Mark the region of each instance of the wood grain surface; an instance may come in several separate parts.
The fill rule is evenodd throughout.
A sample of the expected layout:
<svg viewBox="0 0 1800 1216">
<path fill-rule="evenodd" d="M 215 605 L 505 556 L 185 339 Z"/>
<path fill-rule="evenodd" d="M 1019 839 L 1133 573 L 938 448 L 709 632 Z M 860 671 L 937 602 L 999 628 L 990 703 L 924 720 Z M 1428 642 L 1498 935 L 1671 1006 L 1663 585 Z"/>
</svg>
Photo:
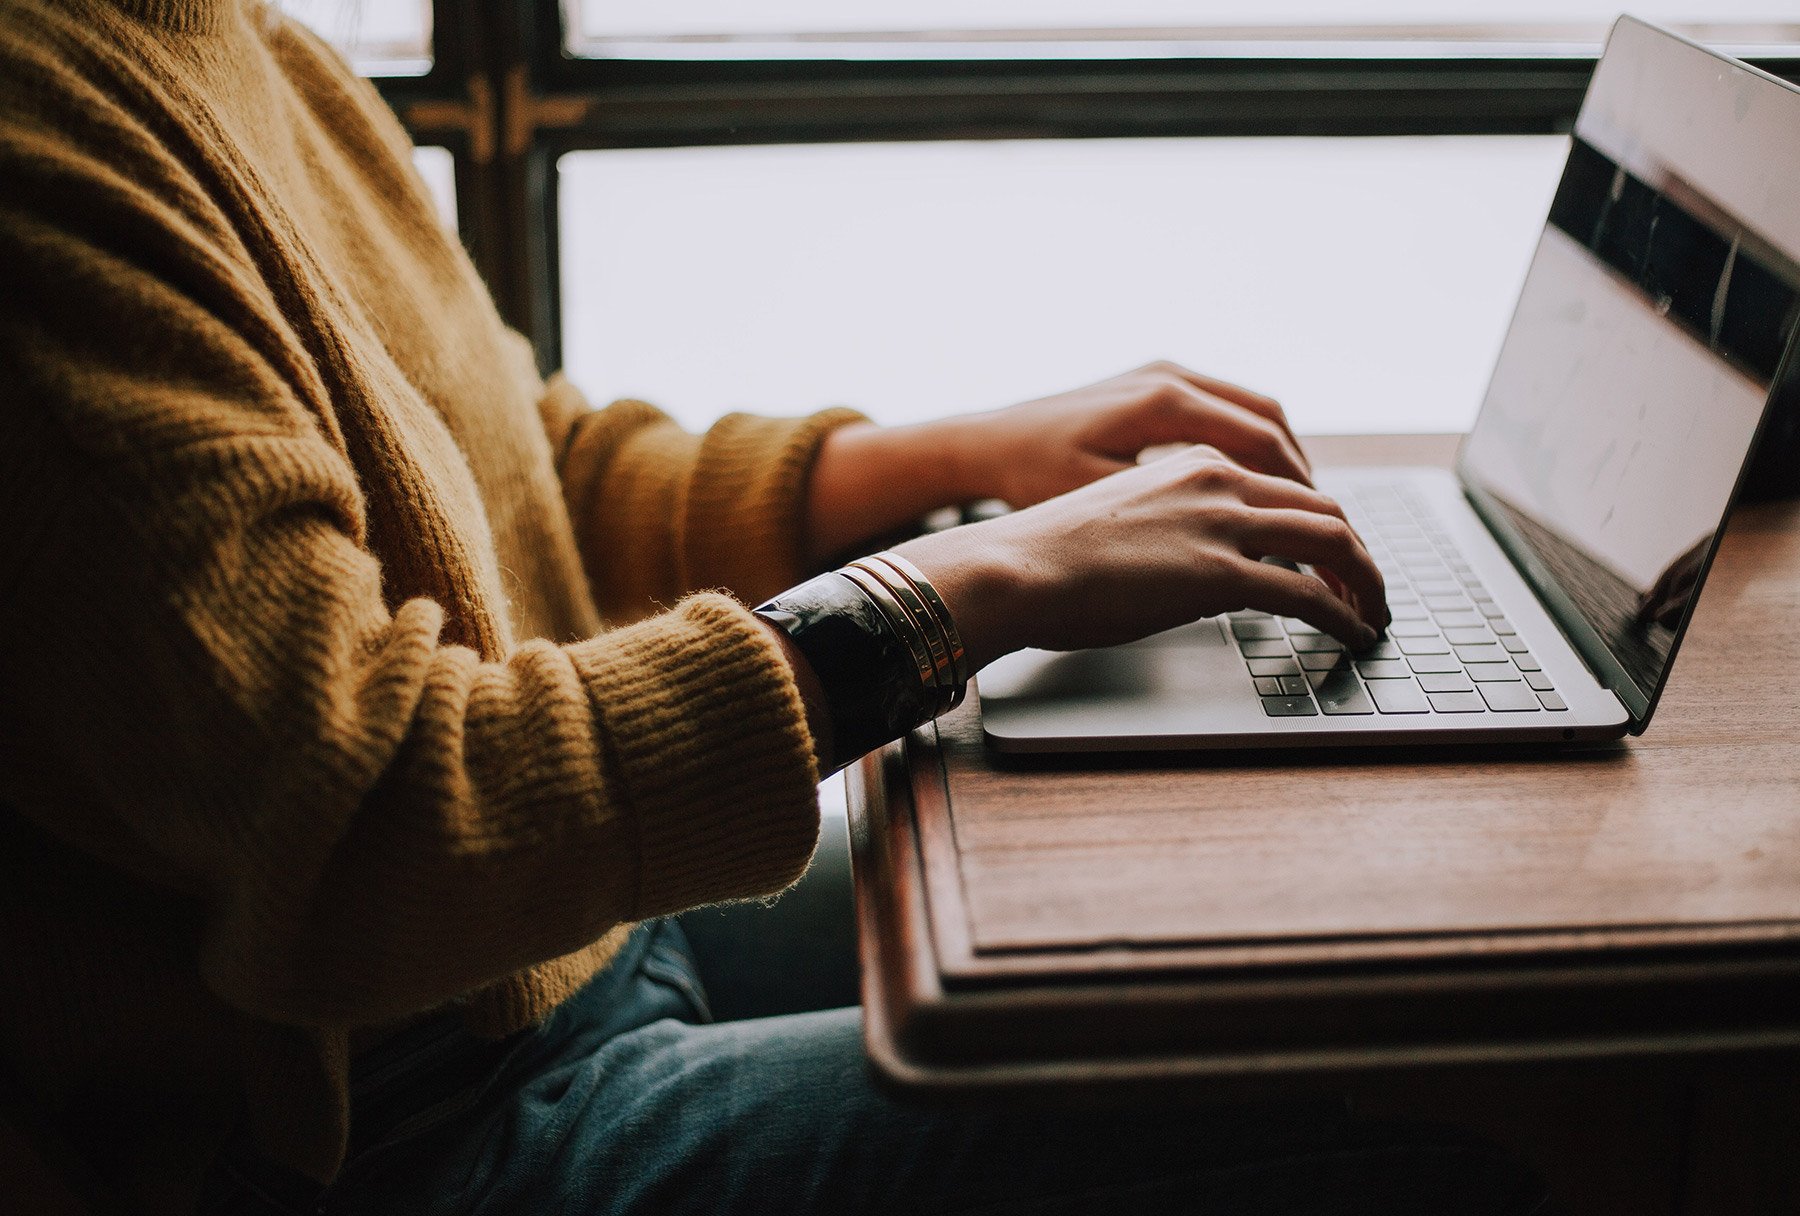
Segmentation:
<svg viewBox="0 0 1800 1216">
<path fill-rule="evenodd" d="M 974 703 L 939 723 L 944 795 L 919 799 L 920 833 L 940 960 L 950 973 L 1054 969 L 1061 951 L 1073 968 L 1193 964 L 1199 947 L 1216 963 L 1441 951 L 1450 935 L 1466 950 L 1585 948 L 1617 941 L 1763 940 L 1800 935 L 1800 741 L 1800 635 L 1800 503 L 1746 507 L 1732 523 L 1656 717 L 1643 738 L 1579 750 L 1388 749 L 1244 756 L 1189 755 L 1027 763 L 993 754 L 982 744 Z M 1455 437 L 1417 436 L 1312 440 L 1315 463 L 1449 463 Z"/>
<path fill-rule="evenodd" d="M 1319 1091 L 1348 1095 L 1365 1115 L 1446 1120 L 1488 1135 L 1542 1172 L 1561 1210 L 1597 1216 L 1784 1216 L 1800 1210 L 1800 1102 L 1800 695 L 1789 675 L 1800 660 L 1800 503 L 1746 508 L 1732 523 L 1661 707 L 1644 737 L 1581 751 L 1457 750 L 1069 758 L 1029 763 L 987 751 L 973 706 L 859 763 L 849 779 L 867 1045 L 877 1076 L 923 1099 L 957 1102 L 1128 1101 L 1170 1088 L 1208 1100 Z M 1456 436 L 1395 436 L 1309 440 L 1316 464 L 1449 464 Z"/>
</svg>

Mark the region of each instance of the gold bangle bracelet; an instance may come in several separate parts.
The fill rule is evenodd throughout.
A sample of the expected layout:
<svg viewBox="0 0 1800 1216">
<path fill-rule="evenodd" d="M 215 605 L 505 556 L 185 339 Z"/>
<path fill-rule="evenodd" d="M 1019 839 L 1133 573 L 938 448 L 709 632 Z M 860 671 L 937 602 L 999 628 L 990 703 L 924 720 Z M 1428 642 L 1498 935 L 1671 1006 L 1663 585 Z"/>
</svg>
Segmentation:
<svg viewBox="0 0 1800 1216">
<path fill-rule="evenodd" d="M 911 586 L 884 567 L 859 559 L 848 567 L 879 582 L 885 590 L 899 602 L 926 645 L 932 664 L 932 677 L 927 690 L 932 702 L 931 711 L 934 718 L 945 712 L 957 702 L 957 688 L 952 676 L 949 655 L 939 628 L 928 607 Z"/>
<path fill-rule="evenodd" d="M 870 560 L 882 562 L 897 571 L 908 580 L 932 610 L 939 624 L 952 661 L 953 676 L 959 686 L 965 685 L 971 674 L 968 670 L 965 651 L 950 611 L 933 586 L 910 560 L 891 551 L 883 551 L 872 556 Z"/>
<path fill-rule="evenodd" d="M 949 694 L 941 699 L 947 703 L 955 688 L 952 661 L 943 631 L 932 610 L 908 580 L 882 564 L 868 559 L 860 559 L 849 564 L 878 579 L 901 601 L 924 636 L 934 664 L 934 683 Z"/>
<path fill-rule="evenodd" d="M 965 700 L 968 684 L 968 674 L 966 657 L 947 608 L 920 571 L 898 555 L 878 554 L 852 563 L 877 577 L 916 614 L 916 620 L 931 646 L 934 659 L 939 663 L 939 683 L 944 692 L 937 711 L 941 714 L 955 708 Z"/>
<path fill-rule="evenodd" d="M 910 586 L 896 586 L 896 579 L 882 570 L 855 561 L 838 572 L 853 580 L 879 602 L 886 613 L 900 613 L 895 625 L 920 665 L 920 683 L 931 708 L 931 718 L 936 718 L 959 703 L 958 688 L 950 678 L 949 654 L 925 605 Z"/>
<path fill-rule="evenodd" d="M 913 658 L 921 685 L 932 699 L 935 709 L 937 682 L 930 651 L 923 634 L 899 600 L 882 581 L 862 569 L 847 565 L 836 572 L 851 580 L 871 598 L 885 615 Z"/>
</svg>

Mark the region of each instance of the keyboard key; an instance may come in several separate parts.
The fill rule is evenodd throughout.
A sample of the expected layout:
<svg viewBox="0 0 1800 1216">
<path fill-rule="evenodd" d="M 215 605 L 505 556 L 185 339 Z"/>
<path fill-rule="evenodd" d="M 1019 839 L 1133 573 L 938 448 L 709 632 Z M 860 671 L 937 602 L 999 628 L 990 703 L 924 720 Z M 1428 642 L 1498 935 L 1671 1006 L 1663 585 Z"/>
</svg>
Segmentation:
<svg viewBox="0 0 1800 1216">
<path fill-rule="evenodd" d="M 1396 621 L 1389 626 L 1388 633 L 1395 638 L 1437 636 L 1438 632 L 1437 626 L 1428 621 Z"/>
<path fill-rule="evenodd" d="M 1372 679 L 1367 682 L 1366 690 L 1382 714 L 1420 714 L 1428 712 L 1429 708 L 1424 695 L 1412 680 Z"/>
<path fill-rule="evenodd" d="M 1496 635 L 1516 635 L 1516 630 L 1508 619 L 1495 613 L 1488 613 L 1488 626 Z"/>
<path fill-rule="evenodd" d="M 1307 679 L 1303 676 L 1286 676 L 1278 678 L 1279 694 L 1293 696 L 1306 694 L 1309 687 Z"/>
<path fill-rule="evenodd" d="M 1234 622 L 1245 620 L 1251 620 L 1270 619 L 1270 614 L 1261 611 L 1245 609 L 1228 613 L 1230 619 Z"/>
<path fill-rule="evenodd" d="M 1240 647 L 1245 657 L 1251 659 L 1281 657 L 1291 653 L 1288 641 L 1284 640 L 1258 640 L 1241 642 Z"/>
<path fill-rule="evenodd" d="M 1316 627 L 1304 621 L 1294 618 L 1283 618 L 1281 622 L 1289 636 L 1304 635 L 1317 635 L 1323 632 Z"/>
<path fill-rule="evenodd" d="M 1417 594 L 1405 586 L 1388 586 L 1387 595 L 1390 606 L 1402 604 L 1417 604 Z"/>
<path fill-rule="evenodd" d="M 1298 657 L 1301 668 L 1309 672 L 1313 671 L 1328 670 L 1338 664 L 1344 657 L 1341 651 L 1317 651 L 1301 653 Z"/>
<path fill-rule="evenodd" d="M 1481 696 L 1475 692 L 1427 694 L 1432 709 L 1439 713 L 1451 714 L 1458 713 L 1474 713 L 1485 712 L 1487 707 Z"/>
<path fill-rule="evenodd" d="M 1542 692 L 1554 691 L 1554 685 L 1550 677 L 1540 671 L 1525 674 L 1525 680 L 1532 689 Z"/>
<path fill-rule="evenodd" d="M 1418 677 L 1420 685 L 1426 692 L 1444 693 L 1473 691 L 1474 686 L 1465 674 L 1458 672 L 1422 674 Z"/>
<path fill-rule="evenodd" d="M 1434 613 L 1434 618 L 1440 627 L 1445 629 L 1458 628 L 1471 629 L 1480 628 L 1485 638 L 1487 632 L 1485 619 L 1478 613 L 1470 611 L 1449 611 Z"/>
<path fill-rule="evenodd" d="M 1280 676 L 1301 674 L 1301 668 L 1291 656 L 1284 658 L 1252 658 L 1247 660 L 1251 676 Z"/>
<path fill-rule="evenodd" d="M 1466 605 L 1466 601 L 1462 595 L 1460 585 L 1451 580 L 1436 580 L 1414 579 L 1414 586 L 1428 606 L 1437 607 L 1433 599 L 1454 597 L 1457 603 Z"/>
<path fill-rule="evenodd" d="M 1505 684 L 1484 684 L 1479 686 L 1480 693 L 1491 709 L 1497 712 L 1513 712 L 1538 711 L 1540 707 L 1536 694 L 1520 683 Z"/>
<path fill-rule="evenodd" d="M 1511 656 L 1515 665 L 1523 672 L 1533 672 L 1541 670 L 1541 664 L 1528 652 L 1519 652 Z"/>
<path fill-rule="evenodd" d="M 1493 644 L 1494 637 L 1484 626 L 1468 627 L 1447 626 L 1443 627 L 1444 636 L 1454 646 Z"/>
<path fill-rule="evenodd" d="M 1500 637 L 1500 643 L 1506 651 L 1513 653 L 1523 653 L 1529 651 L 1526 643 L 1515 634 L 1508 634 Z"/>
<path fill-rule="evenodd" d="M 1281 625 L 1273 619 L 1233 621 L 1231 628 L 1234 636 L 1241 641 L 1265 639 L 1281 639 L 1284 635 Z"/>
<path fill-rule="evenodd" d="M 1471 602 L 1461 595 L 1444 595 L 1422 592 L 1424 605 L 1435 612 L 1468 611 L 1471 607 Z"/>
<path fill-rule="evenodd" d="M 1394 641 L 1389 638 L 1383 638 L 1368 649 L 1354 653 L 1357 660 L 1379 659 L 1396 659 L 1401 657 L 1402 653 Z"/>
<path fill-rule="evenodd" d="M 1427 620 L 1430 616 L 1428 610 L 1416 603 L 1395 602 L 1390 591 L 1389 608 L 1392 619 L 1396 621 L 1404 621 Z"/>
<path fill-rule="evenodd" d="M 1538 699 L 1545 709 L 1551 711 L 1563 711 L 1568 708 L 1562 697 L 1554 692 L 1539 692 Z"/>
<path fill-rule="evenodd" d="M 1485 587 L 1471 575 L 1464 575 L 1462 581 L 1465 593 L 1473 599 L 1488 599 Z"/>
<path fill-rule="evenodd" d="M 1317 673 L 1311 677 L 1319 706 L 1326 715 L 1336 716 L 1373 714 L 1375 710 L 1354 673 L 1344 666 L 1328 672 Z"/>
<path fill-rule="evenodd" d="M 1385 679 L 1408 678 L 1412 673 L 1406 662 L 1396 659 L 1360 660 L 1356 665 L 1358 671 L 1367 679 L 1376 680 Z"/>
<path fill-rule="evenodd" d="M 1449 654 L 1451 647 L 1441 637 L 1433 636 L 1431 637 L 1402 637 L 1396 640 L 1399 647 L 1406 655 L 1422 655 Z"/>
<path fill-rule="evenodd" d="M 1490 600 L 1479 600 L 1475 602 L 1476 610 L 1491 621 L 1495 619 L 1504 619 L 1502 611 L 1498 605 Z"/>
<path fill-rule="evenodd" d="M 1463 666 L 1451 654 L 1409 657 L 1408 662 L 1413 670 L 1419 674 L 1461 672 Z"/>
<path fill-rule="evenodd" d="M 1464 671 L 1477 683 L 1519 681 L 1520 675 L 1510 663 L 1503 662 L 1478 662 L 1465 664 Z"/>
<path fill-rule="evenodd" d="M 1279 696 L 1284 694 L 1281 678 L 1272 677 L 1255 677 L 1254 682 L 1258 694 L 1264 696 Z"/>
<path fill-rule="evenodd" d="M 1291 638 L 1291 645 L 1296 652 L 1317 652 L 1338 651 L 1343 649 L 1343 645 L 1334 638 L 1319 634 L 1301 635 Z"/>
<path fill-rule="evenodd" d="M 1496 663 L 1505 663 L 1508 658 L 1507 652 L 1497 644 L 1482 644 L 1480 645 L 1454 645 L 1454 652 L 1465 664 Z"/>
<path fill-rule="evenodd" d="M 1305 696 L 1266 696 L 1261 698 L 1265 714 L 1272 717 L 1287 716 L 1315 716 L 1317 712 L 1311 699 Z"/>
</svg>

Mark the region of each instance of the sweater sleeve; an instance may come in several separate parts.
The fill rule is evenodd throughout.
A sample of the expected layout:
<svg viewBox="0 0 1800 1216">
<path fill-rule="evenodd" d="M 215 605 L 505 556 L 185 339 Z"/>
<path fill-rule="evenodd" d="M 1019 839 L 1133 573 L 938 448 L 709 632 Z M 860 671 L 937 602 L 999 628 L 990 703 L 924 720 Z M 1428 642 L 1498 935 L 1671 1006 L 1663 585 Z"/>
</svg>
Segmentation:
<svg viewBox="0 0 1800 1216">
<path fill-rule="evenodd" d="M 723 588 L 753 604 L 804 578 L 802 551 L 806 486 L 822 441 L 835 428 L 865 419 L 852 409 L 829 409 L 804 418 L 770 418 L 729 414 L 700 435 L 688 433 L 653 406 L 630 399 L 593 411 L 567 380 L 554 376 L 540 408 L 557 457 L 564 494 L 595 600 L 610 619 L 631 619 L 699 588 Z"/>
<path fill-rule="evenodd" d="M 202 977 L 226 1001 L 263 1018 L 297 1024 L 365 1023 L 420 1010 L 594 941 L 614 925 L 703 902 L 779 890 L 803 869 L 817 832 L 815 776 L 800 703 L 778 648 L 746 609 L 720 595 L 695 595 L 659 617 L 572 644 L 455 645 L 445 602 L 393 596 L 370 546 L 366 496 L 316 367 L 350 356 L 296 337 L 234 232 L 154 141 L 126 138 L 102 157 L 0 109 L 0 570 L 0 800 L 96 857 L 195 900 Z M 480 535 L 421 535 L 449 561 Z M 97 100 L 89 130 L 111 115 Z"/>
</svg>

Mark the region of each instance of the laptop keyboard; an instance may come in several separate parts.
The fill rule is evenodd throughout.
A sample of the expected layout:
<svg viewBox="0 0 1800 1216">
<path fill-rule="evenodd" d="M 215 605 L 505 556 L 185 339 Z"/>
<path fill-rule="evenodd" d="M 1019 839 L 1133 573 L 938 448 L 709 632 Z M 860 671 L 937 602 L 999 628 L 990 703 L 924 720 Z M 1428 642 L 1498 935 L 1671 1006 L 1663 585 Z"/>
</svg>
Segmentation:
<svg viewBox="0 0 1800 1216">
<path fill-rule="evenodd" d="M 1374 486 L 1360 487 L 1340 503 L 1384 575 L 1393 619 L 1385 637 L 1369 650 L 1349 655 L 1336 640 L 1299 620 L 1250 611 L 1229 614 L 1229 626 L 1268 716 L 1478 714 L 1565 712 L 1567 705 L 1423 500 L 1407 487 Z"/>
</svg>

